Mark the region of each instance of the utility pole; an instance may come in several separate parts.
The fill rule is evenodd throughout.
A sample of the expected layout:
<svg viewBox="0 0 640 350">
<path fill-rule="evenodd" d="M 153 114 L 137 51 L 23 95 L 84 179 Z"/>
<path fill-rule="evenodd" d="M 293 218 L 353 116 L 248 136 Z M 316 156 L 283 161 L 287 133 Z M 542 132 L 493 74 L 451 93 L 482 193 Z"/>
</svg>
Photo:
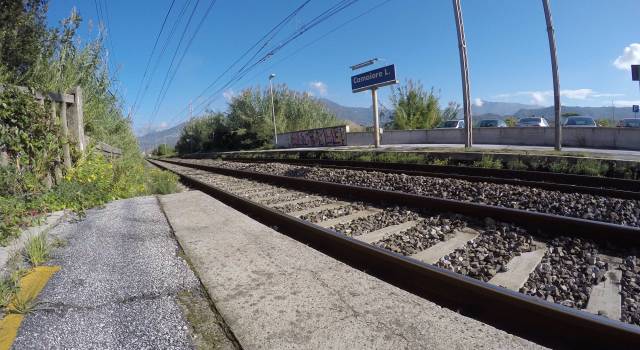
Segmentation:
<svg viewBox="0 0 640 350">
<path fill-rule="evenodd" d="M 193 112 L 192 104 L 192 100 L 190 100 L 189 105 L 189 120 L 191 120 L 193 116 L 192 114 Z"/>
<path fill-rule="evenodd" d="M 454 13 L 456 22 L 459 49 L 463 96 L 463 105 L 465 125 L 465 148 L 469 148 L 473 146 L 472 127 L 472 116 L 470 98 L 469 78 L 467 56 L 466 43 L 460 0 L 453 0 Z"/>
<path fill-rule="evenodd" d="M 549 43 L 553 77 L 554 95 L 555 130 L 555 150 L 561 151 L 562 145 L 561 107 L 560 93 L 556 46 L 553 23 L 550 11 L 549 0 L 542 0 L 545 16 Z"/>
<path fill-rule="evenodd" d="M 371 89 L 372 96 L 373 116 L 374 128 L 373 132 L 374 138 L 374 144 L 375 148 L 379 148 L 380 146 L 380 135 L 379 118 L 378 101 L 377 88 L 375 87 Z"/>
<path fill-rule="evenodd" d="M 274 100 L 273 89 L 272 80 L 276 75 L 272 73 L 269 77 L 270 89 L 271 98 L 272 116 L 274 132 L 274 147 L 277 147 L 278 142 L 277 139 L 277 131 L 275 115 L 275 109 Z"/>
</svg>

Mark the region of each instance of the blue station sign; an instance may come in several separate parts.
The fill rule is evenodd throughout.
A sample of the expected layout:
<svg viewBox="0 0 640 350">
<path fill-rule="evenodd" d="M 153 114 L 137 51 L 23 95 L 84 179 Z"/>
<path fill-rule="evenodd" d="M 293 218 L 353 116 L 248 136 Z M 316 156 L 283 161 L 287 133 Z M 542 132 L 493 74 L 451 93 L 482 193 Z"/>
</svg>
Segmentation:
<svg viewBox="0 0 640 350">
<path fill-rule="evenodd" d="M 354 93 L 363 91 L 384 86 L 399 83 L 396 79 L 395 66 L 393 65 L 387 66 L 359 74 L 351 77 L 352 92 Z"/>
<path fill-rule="evenodd" d="M 632 106 L 632 110 L 635 114 L 636 113 L 640 112 L 640 105 L 634 105 Z"/>
</svg>

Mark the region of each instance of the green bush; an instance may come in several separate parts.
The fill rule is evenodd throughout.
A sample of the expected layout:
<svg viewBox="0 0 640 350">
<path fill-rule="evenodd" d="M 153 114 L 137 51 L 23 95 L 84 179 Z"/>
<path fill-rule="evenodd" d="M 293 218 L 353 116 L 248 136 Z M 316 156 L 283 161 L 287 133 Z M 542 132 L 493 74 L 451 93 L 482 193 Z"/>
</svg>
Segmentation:
<svg viewBox="0 0 640 350">
<path fill-rule="evenodd" d="M 570 169 L 570 166 L 567 160 L 563 159 L 559 161 L 554 161 L 552 162 L 548 165 L 549 171 L 556 173 L 568 173 Z"/>
<path fill-rule="evenodd" d="M 511 170 L 526 170 L 529 168 L 528 167 L 522 160 L 518 159 L 513 159 L 507 162 L 507 168 Z"/>
<path fill-rule="evenodd" d="M 499 169 L 503 168 L 503 166 L 502 162 L 498 159 L 493 160 L 493 156 L 489 155 L 483 155 L 480 161 L 476 161 L 471 164 L 475 167 L 478 167 L 492 169 Z"/>
<path fill-rule="evenodd" d="M 571 172 L 578 174 L 593 176 L 602 176 L 607 173 L 609 169 L 608 165 L 598 160 L 590 159 L 579 159 L 576 163 L 571 170 Z"/>
<path fill-rule="evenodd" d="M 178 176 L 170 172 L 157 169 L 150 169 L 148 173 L 147 180 L 145 184 L 148 193 L 155 194 L 168 194 L 177 192 L 177 188 Z"/>
</svg>

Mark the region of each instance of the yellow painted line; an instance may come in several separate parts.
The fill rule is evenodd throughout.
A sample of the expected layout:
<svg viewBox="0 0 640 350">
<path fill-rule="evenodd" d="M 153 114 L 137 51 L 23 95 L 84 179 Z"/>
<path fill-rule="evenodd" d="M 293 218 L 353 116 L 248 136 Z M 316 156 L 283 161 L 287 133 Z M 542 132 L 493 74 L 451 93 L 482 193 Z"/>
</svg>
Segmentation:
<svg viewBox="0 0 640 350">
<path fill-rule="evenodd" d="M 19 291 L 7 308 L 9 312 L 0 322 L 0 350 L 6 350 L 10 349 L 17 335 L 21 323 L 24 317 L 24 314 L 10 313 L 15 307 L 14 303 L 18 300 L 22 301 L 35 299 L 45 286 L 54 273 L 60 270 L 60 266 L 39 266 L 34 268 L 26 275 L 19 280 Z"/>
</svg>

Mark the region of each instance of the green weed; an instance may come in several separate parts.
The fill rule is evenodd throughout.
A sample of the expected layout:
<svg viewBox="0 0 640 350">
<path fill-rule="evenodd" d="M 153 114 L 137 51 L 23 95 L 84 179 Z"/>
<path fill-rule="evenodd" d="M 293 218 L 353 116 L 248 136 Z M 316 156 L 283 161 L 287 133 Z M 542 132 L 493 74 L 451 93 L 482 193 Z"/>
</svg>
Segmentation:
<svg viewBox="0 0 640 350">
<path fill-rule="evenodd" d="M 590 159 L 579 159 L 573 167 L 571 172 L 578 174 L 593 176 L 602 176 L 608 172 L 609 168 L 607 164 L 605 164 L 598 160 Z"/>
<path fill-rule="evenodd" d="M 156 169 L 151 169 L 148 174 L 146 184 L 147 192 L 154 194 L 168 194 L 177 192 L 177 188 L 178 176 L 174 174 L 169 172 Z"/>
<path fill-rule="evenodd" d="M 507 162 L 507 168 L 511 170 L 526 170 L 529 168 L 528 167 L 522 160 L 518 159 L 513 159 Z"/>
<path fill-rule="evenodd" d="M 563 159 L 562 160 L 553 162 L 548 165 L 549 171 L 556 173 L 568 173 L 570 169 L 570 166 L 567 160 Z"/>
<path fill-rule="evenodd" d="M 431 162 L 431 164 L 440 166 L 444 166 L 449 165 L 450 159 L 446 158 L 444 159 L 433 159 Z"/>
<path fill-rule="evenodd" d="M 25 245 L 25 254 L 27 259 L 33 267 L 38 266 L 48 260 L 50 251 L 49 250 L 49 245 L 47 241 L 47 234 L 39 234 L 29 238 Z"/>
<path fill-rule="evenodd" d="M 502 162 L 498 159 L 494 160 L 492 155 L 483 155 L 481 160 L 473 162 L 473 167 L 478 167 L 490 169 L 501 169 L 503 166 Z"/>
</svg>

